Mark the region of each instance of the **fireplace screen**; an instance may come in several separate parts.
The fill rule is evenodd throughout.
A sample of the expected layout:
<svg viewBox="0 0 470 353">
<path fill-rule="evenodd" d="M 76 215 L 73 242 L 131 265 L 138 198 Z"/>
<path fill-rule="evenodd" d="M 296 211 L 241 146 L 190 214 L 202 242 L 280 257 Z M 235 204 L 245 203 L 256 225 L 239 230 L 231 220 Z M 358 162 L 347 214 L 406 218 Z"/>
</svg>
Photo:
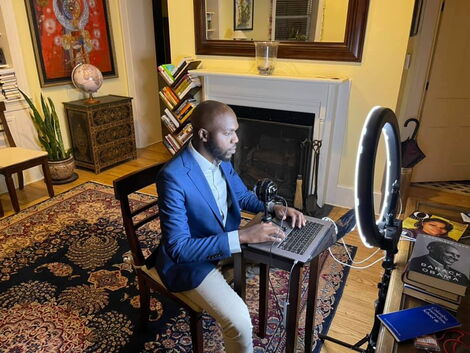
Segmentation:
<svg viewBox="0 0 470 353">
<path fill-rule="evenodd" d="M 312 114 L 267 109 L 236 106 L 231 106 L 237 115 L 240 127 L 238 131 L 239 142 L 237 147 L 237 151 L 233 158 L 234 167 L 246 185 L 251 189 L 259 179 L 266 178 L 272 179 L 279 187 L 278 194 L 285 198 L 290 206 L 292 205 L 295 192 L 297 175 L 301 175 L 303 180 L 303 188 L 302 192 L 305 200 L 310 178 L 311 160 L 311 140 L 313 132 L 313 125 L 314 115 Z"/>
</svg>

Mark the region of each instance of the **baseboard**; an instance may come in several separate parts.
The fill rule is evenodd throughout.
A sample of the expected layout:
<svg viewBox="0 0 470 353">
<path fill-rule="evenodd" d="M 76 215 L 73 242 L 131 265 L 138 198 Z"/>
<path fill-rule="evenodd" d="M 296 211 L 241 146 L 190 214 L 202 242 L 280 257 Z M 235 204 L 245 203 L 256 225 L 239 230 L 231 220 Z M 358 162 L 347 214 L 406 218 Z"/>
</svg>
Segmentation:
<svg viewBox="0 0 470 353">
<path fill-rule="evenodd" d="M 354 188 L 349 186 L 337 185 L 333 194 L 334 195 L 328 195 L 325 203 L 340 207 L 349 208 L 353 208 L 355 204 L 354 199 Z M 374 192 L 374 196 L 375 210 L 376 214 L 378 214 L 380 210 L 379 208 L 381 200 L 382 194 L 381 192 Z"/>
</svg>

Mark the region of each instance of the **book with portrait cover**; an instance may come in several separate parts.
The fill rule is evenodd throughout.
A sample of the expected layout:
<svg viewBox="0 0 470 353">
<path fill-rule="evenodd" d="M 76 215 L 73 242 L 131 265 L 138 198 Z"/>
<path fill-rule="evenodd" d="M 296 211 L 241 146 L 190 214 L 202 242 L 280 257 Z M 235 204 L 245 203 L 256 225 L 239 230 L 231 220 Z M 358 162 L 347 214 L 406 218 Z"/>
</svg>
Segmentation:
<svg viewBox="0 0 470 353">
<path fill-rule="evenodd" d="M 407 276 L 410 280 L 428 285 L 432 287 L 439 288 L 458 295 L 463 296 L 469 283 L 470 269 L 470 246 L 450 240 L 428 235 L 420 234 L 417 238 L 407 266 Z"/>
<path fill-rule="evenodd" d="M 423 306 L 378 315 L 378 317 L 382 323 L 391 333 L 397 342 L 401 342 L 421 336 L 460 326 L 460 322 L 445 309 L 439 305 L 435 304 Z"/>
<path fill-rule="evenodd" d="M 458 241 L 466 230 L 468 225 L 450 220 L 446 218 L 433 214 L 415 211 L 403 221 L 402 227 L 403 227 L 402 235 L 414 239 L 420 234 L 424 234 Z"/>
</svg>

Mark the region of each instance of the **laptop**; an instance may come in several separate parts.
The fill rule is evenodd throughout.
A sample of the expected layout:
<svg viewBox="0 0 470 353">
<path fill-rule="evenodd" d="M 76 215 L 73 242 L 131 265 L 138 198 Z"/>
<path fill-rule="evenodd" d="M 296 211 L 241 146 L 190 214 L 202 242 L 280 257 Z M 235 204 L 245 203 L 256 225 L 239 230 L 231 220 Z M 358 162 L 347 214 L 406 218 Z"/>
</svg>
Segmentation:
<svg viewBox="0 0 470 353">
<path fill-rule="evenodd" d="M 291 227 L 288 221 L 281 222 L 278 218 L 273 218 L 273 223 L 278 225 L 286 235 L 285 239 L 281 242 L 248 243 L 248 247 L 260 250 L 286 258 L 304 263 L 308 262 L 323 251 L 336 242 L 336 235 L 335 228 L 332 222 L 326 221 L 305 215 L 306 225 L 301 228 Z"/>
</svg>

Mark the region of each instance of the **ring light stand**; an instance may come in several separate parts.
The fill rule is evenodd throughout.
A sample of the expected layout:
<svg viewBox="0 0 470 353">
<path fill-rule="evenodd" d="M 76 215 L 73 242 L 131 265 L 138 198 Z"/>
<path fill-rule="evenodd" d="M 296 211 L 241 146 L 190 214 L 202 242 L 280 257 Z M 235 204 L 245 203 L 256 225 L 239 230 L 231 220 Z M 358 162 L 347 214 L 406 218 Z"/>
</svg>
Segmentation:
<svg viewBox="0 0 470 353">
<path fill-rule="evenodd" d="M 398 250 L 397 246 L 402 229 L 400 220 L 395 219 L 399 194 L 401 159 L 399 131 L 396 117 L 393 111 L 387 108 L 375 107 L 370 111 L 363 128 L 356 163 L 355 192 L 355 212 L 358 229 L 361 239 L 365 246 L 370 248 L 377 247 L 385 251 L 385 257 L 382 265 L 384 272 L 381 281 L 378 285 L 379 291 L 375 307 L 374 323 L 370 333 L 354 345 L 320 334 L 319 338 L 323 340 L 329 340 L 359 352 L 368 353 L 375 352 L 380 326 L 380 321 L 376 316 L 383 313 L 385 302 L 392 270 L 395 268 L 394 257 Z M 384 135 L 387 155 L 385 193 L 383 200 L 383 205 L 377 222 L 374 210 L 373 187 L 375 163 L 378 144 L 382 132 Z M 359 348 L 368 341 L 367 349 Z"/>
</svg>

